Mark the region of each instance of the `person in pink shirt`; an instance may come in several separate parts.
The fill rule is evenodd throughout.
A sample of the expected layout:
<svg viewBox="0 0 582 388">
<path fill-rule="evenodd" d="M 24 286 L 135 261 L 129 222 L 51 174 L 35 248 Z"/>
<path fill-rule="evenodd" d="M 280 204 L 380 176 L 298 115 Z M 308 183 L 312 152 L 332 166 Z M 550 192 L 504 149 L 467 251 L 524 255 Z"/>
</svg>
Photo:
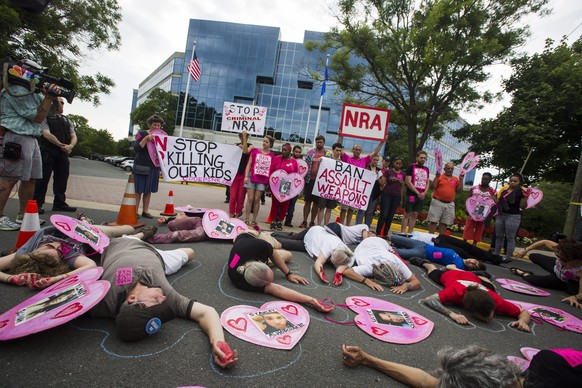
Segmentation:
<svg viewBox="0 0 582 388">
<path fill-rule="evenodd" d="M 485 221 L 476 222 L 471 217 L 467 217 L 465 226 L 462 237 L 464 241 L 471 240 L 473 241 L 473 245 L 477 245 L 478 242 L 481 241 L 483 232 L 485 227 Z M 498 201 L 495 190 L 489 185 L 492 179 L 492 174 L 488 172 L 483 173 L 480 185 L 472 186 L 471 191 L 472 196 L 477 195 L 484 197 L 490 197 L 496 204 Z"/>
<path fill-rule="evenodd" d="M 268 135 L 263 138 L 261 149 L 255 148 L 250 152 L 249 160 L 245 171 L 244 186 L 247 190 L 247 199 L 245 211 L 245 223 L 250 226 L 257 226 L 256 220 L 260 207 L 260 199 L 267 186 L 270 173 L 271 165 L 274 155 L 271 149 L 274 143 L 274 138 Z M 250 218 L 251 206 L 253 211 L 253 219 L 250 223 Z"/>
<path fill-rule="evenodd" d="M 299 172 L 297 161 L 291 157 L 291 146 L 288 142 L 282 145 L 282 154 L 273 158 L 271 165 L 271 174 L 278 170 L 283 170 L 288 174 L 297 173 Z M 272 199 L 272 204 L 269 219 L 271 219 L 271 230 L 282 230 L 282 222 L 287 212 L 290 202 L 290 198 L 283 202 L 280 202 L 273 194 Z M 281 179 L 276 188 L 283 194 L 288 194 L 290 190 L 291 181 L 287 179 Z"/>
</svg>

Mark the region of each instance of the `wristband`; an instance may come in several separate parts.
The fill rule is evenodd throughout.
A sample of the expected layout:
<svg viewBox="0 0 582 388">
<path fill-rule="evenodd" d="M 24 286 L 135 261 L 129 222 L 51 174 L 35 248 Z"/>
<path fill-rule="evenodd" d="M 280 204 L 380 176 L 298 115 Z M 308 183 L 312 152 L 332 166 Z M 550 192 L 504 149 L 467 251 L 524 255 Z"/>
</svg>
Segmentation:
<svg viewBox="0 0 582 388">
<path fill-rule="evenodd" d="M 366 283 L 367 278 L 365 277 L 362 278 L 364 279 L 360 282 L 363 284 L 367 284 Z"/>
<path fill-rule="evenodd" d="M 292 272 L 290 269 L 288 272 L 284 274 L 285 276 L 286 277 L 287 277 L 292 274 Z"/>
</svg>

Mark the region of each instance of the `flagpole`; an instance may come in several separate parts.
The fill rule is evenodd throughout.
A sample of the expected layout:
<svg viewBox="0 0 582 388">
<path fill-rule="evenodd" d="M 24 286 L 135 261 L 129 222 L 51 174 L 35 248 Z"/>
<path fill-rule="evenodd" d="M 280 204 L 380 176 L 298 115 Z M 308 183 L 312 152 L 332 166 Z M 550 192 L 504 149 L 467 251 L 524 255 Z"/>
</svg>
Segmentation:
<svg viewBox="0 0 582 388">
<path fill-rule="evenodd" d="M 188 98 L 190 82 L 191 77 L 188 71 L 187 69 L 187 73 L 187 82 L 185 96 L 183 103 L 183 108 L 181 118 L 179 137 L 182 137 L 185 118 L 186 109 Z M 192 52 L 189 64 L 192 63 L 194 57 L 195 49 L 197 42 L 195 41 L 194 40 L 193 45 Z M 188 68 L 186 64 L 186 69 Z"/>
<path fill-rule="evenodd" d="M 315 144 L 315 139 L 318 135 L 319 131 L 320 120 L 321 116 L 321 112 L 323 100 L 324 93 L 322 91 L 320 98 L 319 106 L 318 109 L 318 113 L 316 121 L 316 126 L 315 131 L 314 140 L 313 144 Z M 326 54 L 326 62 L 325 66 L 327 70 L 330 54 Z M 324 83 L 328 80 L 326 79 L 325 78 Z"/>
</svg>

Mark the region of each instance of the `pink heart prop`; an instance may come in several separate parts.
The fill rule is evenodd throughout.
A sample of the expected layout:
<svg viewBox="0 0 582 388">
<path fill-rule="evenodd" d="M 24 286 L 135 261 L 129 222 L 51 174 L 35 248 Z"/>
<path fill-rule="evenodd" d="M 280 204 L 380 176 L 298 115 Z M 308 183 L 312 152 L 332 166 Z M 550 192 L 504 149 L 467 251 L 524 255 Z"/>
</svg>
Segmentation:
<svg viewBox="0 0 582 388">
<path fill-rule="evenodd" d="M 94 267 L 78 273 L 74 276 L 65 279 L 40 292 L 6 312 L 0 316 L 0 340 L 14 339 L 42 331 L 64 324 L 88 311 L 102 299 L 110 288 L 110 282 L 103 280 L 96 280 L 102 275 L 103 267 Z"/>
<path fill-rule="evenodd" d="M 467 212 L 472 219 L 477 222 L 483 222 L 489 215 L 495 203 L 492 198 L 479 195 L 473 195 L 467 199 L 465 204 Z"/>
<path fill-rule="evenodd" d="M 531 188 L 531 192 L 527 200 L 527 209 L 532 208 L 534 207 L 543 200 L 543 192 L 539 189 L 535 188 Z"/>
<path fill-rule="evenodd" d="M 513 279 L 498 278 L 497 281 L 503 288 L 515 292 L 530 295 L 545 297 L 551 295 L 550 293 L 544 290 L 537 288 L 525 283 L 513 280 Z"/>
<path fill-rule="evenodd" d="M 520 349 L 520 351 L 524 356 L 527 360 L 531 361 L 534 356 L 541 351 L 539 349 L 528 347 L 524 347 Z"/>
<path fill-rule="evenodd" d="M 443 165 L 443 160 L 442 153 L 439 148 L 435 148 L 434 154 L 436 167 L 437 167 L 437 172 L 439 175 L 442 171 Z"/>
<path fill-rule="evenodd" d="M 582 333 L 582 320 L 560 309 L 541 305 L 512 300 L 508 300 L 508 301 L 529 312 L 531 316 L 540 318 L 553 325 L 573 332 Z"/>
<path fill-rule="evenodd" d="M 215 239 L 227 239 L 232 240 L 239 234 L 249 228 L 244 222 L 236 218 L 230 218 L 227 213 L 219 209 L 209 209 L 203 214 L 202 221 L 203 229 L 208 236 Z"/>
<path fill-rule="evenodd" d="M 221 323 L 225 330 L 238 338 L 256 345 L 279 349 L 289 350 L 293 348 L 304 335 L 309 325 L 310 317 L 306 309 L 299 305 L 288 301 L 272 301 L 264 304 L 259 308 L 251 306 L 245 305 L 234 306 L 227 309 L 221 314 Z M 260 319 L 264 313 L 269 313 L 273 315 L 281 315 L 286 319 L 287 323 L 283 328 L 275 328 L 268 325 L 266 320 Z"/>
<path fill-rule="evenodd" d="M 507 356 L 507 359 L 511 362 L 517 365 L 520 370 L 522 373 L 526 371 L 529 367 L 530 363 L 530 361 L 522 358 L 521 357 L 511 356 Z"/>
<path fill-rule="evenodd" d="M 149 141 L 147 144 L 148 152 L 151 159 L 155 167 L 159 167 L 160 165 L 160 159 L 158 155 L 162 156 L 162 160 L 164 155 L 160 152 L 156 152 L 156 148 L 155 143 L 154 141 Z M 150 135 L 161 136 L 168 136 L 168 134 L 164 131 L 160 129 L 155 129 L 150 131 Z"/>
<path fill-rule="evenodd" d="M 304 186 L 304 181 L 299 173 L 293 173 L 289 174 L 283 170 L 276 170 L 271 175 L 271 179 L 269 180 L 271 191 L 272 193 L 279 202 L 283 202 L 295 197 L 300 194 Z M 284 185 L 284 181 L 289 184 Z M 292 181 L 295 184 L 291 184 Z"/>
<path fill-rule="evenodd" d="M 480 160 L 480 156 L 475 154 L 474 152 L 469 152 L 464 158 L 461 164 L 460 170 L 460 174 L 464 175 L 475 168 Z"/>
<path fill-rule="evenodd" d="M 298 171 L 301 176 L 301 177 L 305 177 L 307 174 L 308 170 L 308 166 L 306 162 L 302 159 L 295 159 L 298 165 Z"/>
<path fill-rule="evenodd" d="M 68 216 L 57 214 L 53 214 L 50 218 L 51 223 L 61 232 L 76 241 L 87 244 L 93 248 L 97 252 L 102 253 L 109 243 L 109 237 L 102 231 L 94 227 Z"/>
<path fill-rule="evenodd" d="M 346 298 L 346 303 L 350 309 L 357 313 L 354 320 L 359 328 L 371 336 L 379 340 L 386 342 L 402 344 L 408 344 L 417 343 L 423 340 L 429 336 L 434 326 L 433 322 L 420 315 L 415 312 L 389 302 L 375 298 L 358 296 Z"/>
</svg>

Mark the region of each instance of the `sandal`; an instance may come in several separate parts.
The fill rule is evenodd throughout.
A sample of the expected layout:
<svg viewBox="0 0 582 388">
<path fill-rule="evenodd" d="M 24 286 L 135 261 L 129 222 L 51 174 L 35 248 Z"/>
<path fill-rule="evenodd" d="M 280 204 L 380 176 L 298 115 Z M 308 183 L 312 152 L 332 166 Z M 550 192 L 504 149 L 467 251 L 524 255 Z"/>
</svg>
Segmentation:
<svg viewBox="0 0 582 388">
<path fill-rule="evenodd" d="M 248 218 L 245 218 L 244 222 L 247 226 L 251 226 L 250 221 Z"/>
<path fill-rule="evenodd" d="M 511 267 L 510 270 L 511 273 L 522 278 L 523 278 L 526 276 L 534 275 L 534 273 L 530 271 L 523 270 L 516 267 Z"/>
</svg>

